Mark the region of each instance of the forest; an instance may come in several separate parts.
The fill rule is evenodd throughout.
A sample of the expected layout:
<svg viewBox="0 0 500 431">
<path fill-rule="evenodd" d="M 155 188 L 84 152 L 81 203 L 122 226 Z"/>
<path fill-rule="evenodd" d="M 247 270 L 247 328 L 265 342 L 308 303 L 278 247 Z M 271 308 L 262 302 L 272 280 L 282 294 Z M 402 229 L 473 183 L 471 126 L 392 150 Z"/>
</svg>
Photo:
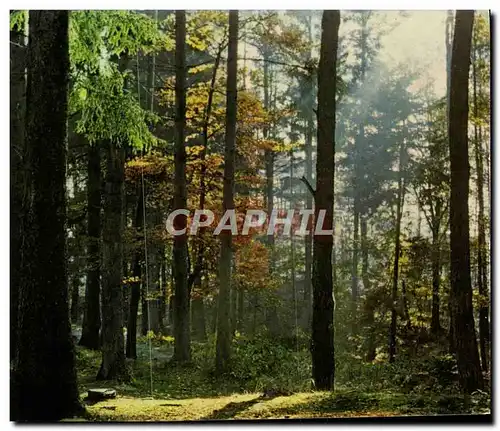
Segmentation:
<svg viewBox="0 0 500 431">
<path fill-rule="evenodd" d="M 491 91 L 491 25 L 488 11 L 268 10 L 264 11 L 168 10 L 11 10 L 10 21 L 10 420 L 18 422 L 193 421 L 394 418 L 473 421 L 491 421 Z"/>
</svg>

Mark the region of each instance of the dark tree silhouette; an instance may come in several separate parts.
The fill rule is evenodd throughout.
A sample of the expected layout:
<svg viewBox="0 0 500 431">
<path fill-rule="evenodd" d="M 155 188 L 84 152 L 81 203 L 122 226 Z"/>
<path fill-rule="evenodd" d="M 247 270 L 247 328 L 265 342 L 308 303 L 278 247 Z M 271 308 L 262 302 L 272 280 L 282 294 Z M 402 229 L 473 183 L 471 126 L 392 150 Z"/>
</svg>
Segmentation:
<svg viewBox="0 0 500 431">
<path fill-rule="evenodd" d="M 80 410 L 76 378 L 74 350 L 69 317 L 66 240 L 66 153 L 69 58 L 68 43 L 68 11 L 29 11 L 29 62 L 27 82 L 27 100 L 25 146 L 29 148 L 32 188 L 31 227 L 25 240 L 29 243 L 30 249 L 24 269 L 27 273 L 20 286 L 19 318 L 19 339 L 12 386 L 12 418 L 19 421 L 49 421 L 71 416 Z"/>
<path fill-rule="evenodd" d="M 454 342 L 461 386 L 464 391 L 469 393 L 477 389 L 482 389 L 483 384 L 474 325 L 470 271 L 469 218 L 468 204 L 469 186 L 468 137 L 468 85 L 472 32 L 474 11 L 457 11 L 456 14 L 451 63 L 450 96 L 449 103 L 449 133 L 451 184 L 450 209 L 451 285 L 452 321 L 454 329 Z"/>
<path fill-rule="evenodd" d="M 317 223 L 320 210 L 326 210 L 322 229 L 329 230 L 333 229 L 334 177 L 336 91 L 338 36 L 340 24 L 340 10 L 323 11 L 320 57 L 318 73 L 318 103 L 317 118 L 318 122 L 317 137 L 317 175 L 315 197 L 315 219 Z M 312 342 L 312 354 L 313 376 L 317 389 L 329 390 L 333 389 L 335 368 L 333 321 L 334 306 L 333 293 L 332 260 L 333 235 L 314 235 L 313 250 L 313 273 L 312 277 L 313 293 Z"/>
</svg>

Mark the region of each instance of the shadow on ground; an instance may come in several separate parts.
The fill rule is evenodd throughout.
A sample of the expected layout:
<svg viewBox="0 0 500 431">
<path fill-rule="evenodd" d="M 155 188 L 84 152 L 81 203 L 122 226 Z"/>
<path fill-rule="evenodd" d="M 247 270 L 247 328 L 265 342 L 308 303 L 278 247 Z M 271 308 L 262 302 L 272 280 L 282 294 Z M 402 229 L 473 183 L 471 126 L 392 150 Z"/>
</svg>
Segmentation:
<svg viewBox="0 0 500 431">
<path fill-rule="evenodd" d="M 275 396 L 268 396 L 262 395 L 248 401 L 236 402 L 231 402 L 222 408 L 214 411 L 210 416 L 203 418 L 203 420 L 213 420 L 232 419 L 240 413 L 248 409 L 259 402 L 268 401 L 272 400 Z"/>
</svg>

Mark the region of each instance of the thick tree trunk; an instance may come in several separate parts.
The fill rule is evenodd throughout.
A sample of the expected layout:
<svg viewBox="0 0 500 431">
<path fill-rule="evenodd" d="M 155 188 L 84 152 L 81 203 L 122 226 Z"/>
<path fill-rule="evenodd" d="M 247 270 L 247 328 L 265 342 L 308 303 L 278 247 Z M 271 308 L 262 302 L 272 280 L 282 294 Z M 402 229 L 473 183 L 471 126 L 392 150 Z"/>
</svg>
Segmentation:
<svg viewBox="0 0 500 431">
<path fill-rule="evenodd" d="M 468 81 L 474 11 L 459 11 L 456 14 L 451 65 L 450 98 L 449 113 L 449 136 L 451 179 L 450 219 L 451 273 L 451 290 L 455 347 L 459 373 L 459 381 L 464 392 L 470 393 L 475 390 L 483 388 L 483 383 L 475 333 L 472 300 L 472 291 L 470 273 L 469 216 L 468 206 L 469 184 L 468 137 Z"/>
<path fill-rule="evenodd" d="M 112 142 L 106 142 L 106 164 L 107 168 L 105 179 L 103 234 L 102 297 L 102 363 L 96 379 L 102 380 L 121 379 L 126 380 L 128 377 L 125 362 L 122 301 L 123 297 L 122 275 L 123 269 L 122 263 L 123 253 L 123 219 L 122 215 L 124 192 L 124 149 Z"/>
<path fill-rule="evenodd" d="M 226 125 L 223 194 L 223 211 L 234 210 L 234 174 L 237 108 L 237 59 L 238 37 L 238 11 L 232 10 L 229 13 L 229 39 L 227 69 L 226 106 Z M 228 370 L 230 358 L 231 332 L 230 311 L 232 254 L 232 237 L 230 231 L 225 230 L 221 232 L 221 251 L 219 263 L 219 287 L 217 321 L 216 352 L 215 368 L 218 375 L 223 374 Z"/>
<path fill-rule="evenodd" d="M 25 144 L 30 152 L 31 177 L 27 181 L 33 184 L 33 200 L 30 237 L 25 238 L 31 247 L 24 269 L 26 273 L 21 281 L 19 309 L 19 341 L 13 375 L 11 399 L 11 419 L 19 421 L 52 421 L 71 416 L 80 411 L 75 365 L 75 358 L 69 318 L 66 242 L 66 156 L 68 83 L 69 67 L 68 32 L 68 11 L 35 11 L 29 12 L 29 63 L 27 83 L 26 122 Z"/>
<path fill-rule="evenodd" d="M 87 210 L 88 216 L 87 234 L 88 238 L 87 253 L 87 270 L 85 303 L 84 314 L 82 326 L 82 334 L 79 344 L 90 349 L 99 349 L 100 345 L 100 340 L 99 333 L 101 324 L 100 307 L 100 276 L 101 254 L 101 169 L 100 144 L 94 144 L 88 146 L 88 172 L 87 195 Z"/>
<path fill-rule="evenodd" d="M 10 171 L 10 271 L 10 360 L 14 359 L 17 342 L 18 306 L 18 300 L 22 270 L 21 264 L 22 254 L 22 240 L 25 235 L 24 228 L 27 212 L 29 191 L 24 187 L 24 177 L 28 174 L 25 170 L 24 123 L 25 112 L 26 80 L 25 72 L 27 55 L 27 48 L 22 28 L 10 32 Z"/>
<path fill-rule="evenodd" d="M 325 211 L 323 229 L 330 231 L 333 227 L 335 130 L 336 106 L 335 102 L 337 69 L 336 65 L 338 46 L 338 35 L 340 24 L 340 11 L 336 10 L 323 11 L 320 56 L 318 74 L 318 97 L 317 162 L 316 166 L 317 176 L 315 198 L 315 218 L 317 222 L 320 209 Z M 332 259 L 333 235 L 314 235 L 313 273 L 312 281 L 313 291 L 312 342 L 311 348 L 312 358 L 312 372 L 316 388 L 320 390 L 333 390 L 335 369 L 333 316 L 334 310 L 332 268 Z"/>
<path fill-rule="evenodd" d="M 186 11 L 177 10 L 175 23 L 176 41 L 175 63 L 176 67 L 175 98 L 176 107 L 175 124 L 175 148 L 174 209 L 183 209 L 187 207 L 186 174 L 185 127 L 186 123 L 186 36 Z M 189 362 L 191 358 L 190 339 L 190 303 L 188 281 L 188 258 L 187 235 L 183 234 L 174 237 L 173 254 L 173 264 L 175 284 L 174 315 L 174 335 L 175 339 L 174 352 L 174 360 L 180 363 Z M 173 223 L 176 230 L 186 229 L 187 220 L 185 216 L 177 216 Z"/>
</svg>

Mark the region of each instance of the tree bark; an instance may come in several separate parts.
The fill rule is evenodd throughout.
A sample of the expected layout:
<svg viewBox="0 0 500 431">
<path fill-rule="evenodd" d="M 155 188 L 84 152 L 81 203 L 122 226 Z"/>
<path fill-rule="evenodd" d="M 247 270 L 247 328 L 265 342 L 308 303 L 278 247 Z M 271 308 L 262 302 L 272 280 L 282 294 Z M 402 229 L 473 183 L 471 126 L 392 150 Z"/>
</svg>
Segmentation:
<svg viewBox="0 0 500 431">
<path fill-rule="evenodd" d="M 107 166 L 105 180 L 103 234 L 102 297 L 102 361 L 100 369 L 97 375 L 97 380 L 109 380 L 114 379 L 127 380 L 128 376 L 125 361 L 123 324 L 123 310 L 122 306 L 123 294 L 123 288 L 122 284 L 123 270 L 122 262 L 123 256 L 123 219 L 122 215 L 124 194 L 124 149 L 113 142 L 106 142 L 106 162 Z"/>
<path fill-rule="evenodd" d="M 227 69 L 226 104 L 226 125 L 223 192 L 223 211 L 234 210 L 234 174 L 237 108 L 237 59 L 238 37 L 238 11 L 232 10 L 229 13 L 229 39 Z M 229 369 L 231 336 L 230 307 L 231 290 L 232 248 L 232 236 L 230 231 L 225 230 L 220 233 L 221 243 L 221 252 L 219 262 L 219 287 L 217 321 L 216 350 L 215 370 L 218 375 L 225 373 Z"/>
<path fill-rule="evenodd" d="M 333 229 L 335 132 L 336 104 L 335 100 L 336 94 L 338 35 L 340 24 L 340 10 L 325 10 L 323 14 L 320 56 L 318 73 L 317 148 L 317 158 L 316 167 L 317 175 L 315 197 L 315 218 L 317 222 L 320 209 L 326 211 L 322 229 L 329 230 Z M 316 388 L 320 390 L 333 390 L 335 372 L 333 315 L 334 309 L 332 267 L 332 261 L 333 235 L 314 235 L 313 274 L 312 281 L 313 291 L 312 343 L 311 347 L 312 359 L 312 373 Z"/>
<path fill-rule="evenodd" d="M 26 180 L 33 185 L 33 199 L 30 237 L 25 238 L 32 249 L 26 257 L 25 274 L 21 281 L 19 309 L 19 341 L 13 375 L 11 399 L 11 419 L 18 421 L 52 421 L 71 416 L 81 410 L 76 379 L 75 360 L 69 317 L 66 240 L 66 155 L 69 60 L 68 37 L 68 11 L 29 11 L 29 63 L 27 83 L 25 144 L 30 152 L 31 177 Z"/>
<path fill-rule="evenodd" d="M 186 178 L 186 161 L 185 138 L 186 112 L 186 11 L 177 10 L 175 23 L 176 41 L 175 63 L 176 67 L 175 96 L 176 111 L 175 120 L 175 144 L 174 157 L 175 161 L 174 196 L 174 209 L 184 209 L 187 205 Z M 174 360 L 180 363 L 189 362 L 191 358 L 190 339 L 190 303 L 188 281 L 188 258 L 187 235 L 183 234 L 174 237 L 173 254 L 173 264 L 175 284 L 174 315 L 174 335 L 175 339 L 174 350 Z M 181 215 L 174 220 L 174 227 L 179 230 L 186 228 L 187 221 L 186 217 Z"/>
<path fill-rule="evenodd" d="M 87 266 L 86 289 L 84 315 L 82 326 L 82 334 L 79 344 L 90 349 L 98 350 L 100 346 L 100 340 L 99 333 L 101 324 L 100 307 L 100 275 L 101 253 L 101 243 L 100 239 L 101 231 L 101 168 L 100 145 L 96 143 L 88 146 L 88 172 L 87 195 L 87 210 L 88 216 L 87 233 L 88 237 L 87 254 Z"/>
<path fill-rule="evenodd" d="M 451 70 L 449 110 L 449 134 L 451 181 L 450 212 L 451 280 L 451 290 L 455 348 L 459 374 L 459 380 L 463 391 L 467 393 L 483 388 L 483 380 L 481 372 L 474 325 L 470 271 L 469 218 L 468 204 L 469 184 L 468 140 L 468 81 L 474 11 L 457 11 L 456 15 L 451 64 Z"/>
<path fill-rule="evenodd" d="M 24 186 L 27 173 L 25 169 L 24 122 L 25 112 L 26 82 L 25 70 L 27 62 L 27 51 L 26 38 L 23 34 L 23 29 L 10 30 L 10 171 L 10 266 L 11 270 L 10 279 L 10 359 L 14 359 L 17 342 L 18 308 L 18 300 L 22 271 L 22 241 L 25 234 L 24 230 L 27 213 L 29 191 Z"/>
</svg>

